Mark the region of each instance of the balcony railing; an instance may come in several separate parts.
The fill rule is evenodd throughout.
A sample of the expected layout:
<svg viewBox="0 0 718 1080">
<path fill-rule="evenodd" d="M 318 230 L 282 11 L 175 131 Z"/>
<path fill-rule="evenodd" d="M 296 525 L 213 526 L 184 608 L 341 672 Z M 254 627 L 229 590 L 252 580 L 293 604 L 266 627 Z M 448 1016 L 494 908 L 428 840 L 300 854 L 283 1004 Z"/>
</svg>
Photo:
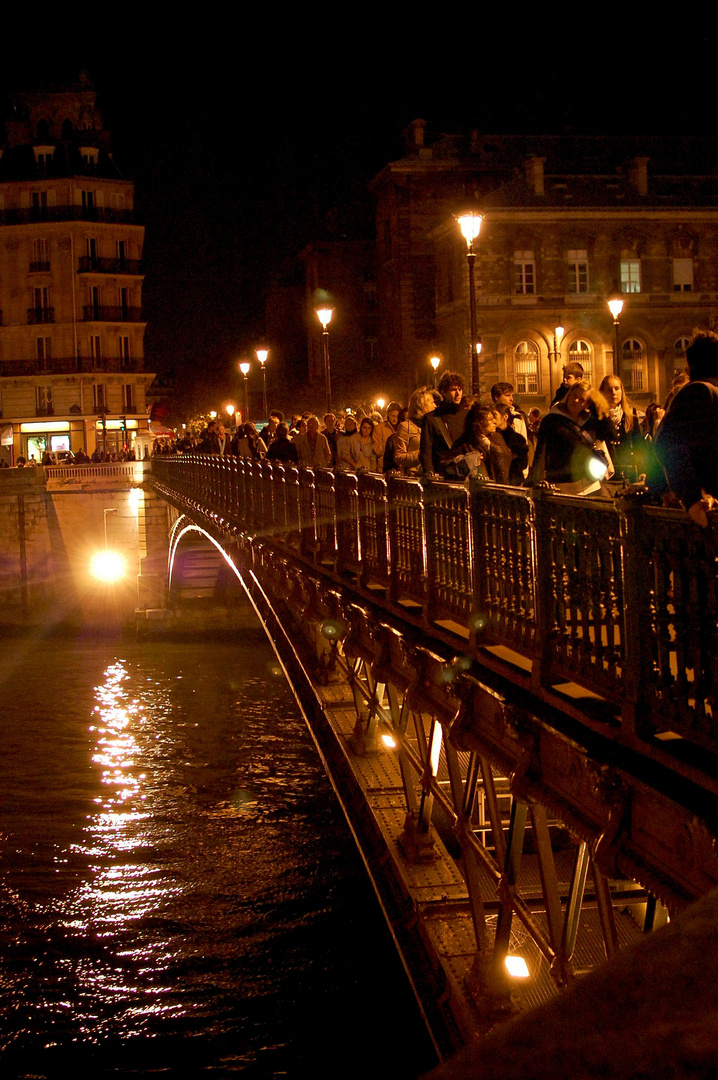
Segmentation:
<svg viewBox="0 0 718 1080">
<path fill-rule="evenodd" d="M 29 267 L 30 273 L 45 273 L 50 271 L 50 263 L 48 259 L 44 261 L 31 261 Z"/>
<path fill-rule="evenodd" d="M 556 707 L 574 708 L 559 687 L 573 685 L 592 706 L 593 725 L 604 735 L 682 765 L 701 751 L 718 753 L 718 670 L 716 654 L 718 540 L 713 531 L 701 530 L 682 512 L 647 506 L 636 499 L 589 499 L 560 495 L 550 488 L 532 490 L 488 484 L 473 487 L 436 481 L 293 468 L 211 455 L 182 455 L 153 459 L 153 477 L 159 489 L 189 508 L 207 512 L 219 527 L 252 536 L 306 561 L 314 569 L 435 635 L 449 634 L 465 641 L 465 648 L 485 663 L 494 663 L 492 650 L 500 648 L 515 657 L 512 679 Z"/>
<path fill-rule="evenodd" d="M 0 225 L 30 224 L 37 222 L 88 221 L 112 224 L 132 224 L 134 220 L 133 210 L 98 207 L 86 207 L 74 205 L 10 208 L 0 211 Z"/>
<path fill-rule="evenodd" d="M 54 307 L 33 307 L 28 309 L 28 323 L 32 325 L 41 324 L 54 323 L 55 319 L 54 311 Z"/>
<path fill-rule="evenodd" d="M 144 367 L 143 359 L 128 359 L 113 357 L 74 356 L 72 357 L 23 358 L 0 361 L 0 376 L 13 376 L 32 375 L 40 373 L 65 374 L 72 374 L 80 372 L 125 373 L 141 372 Z"/>
<path fill-rule="evenodd" d="M 79 273 L 90 273 L 126 275 L 139 275 L 143 273 L 143 266 L 141 260 L 82 256 L 79 260 Z"/>
<path fill-rule="evenodd" d="M 87 305 L 83 307 L 83 321 L 105 321 L 138 322 L 142 321 L 143 315 L 141 307 L 105 306 Z"/>
</svg>

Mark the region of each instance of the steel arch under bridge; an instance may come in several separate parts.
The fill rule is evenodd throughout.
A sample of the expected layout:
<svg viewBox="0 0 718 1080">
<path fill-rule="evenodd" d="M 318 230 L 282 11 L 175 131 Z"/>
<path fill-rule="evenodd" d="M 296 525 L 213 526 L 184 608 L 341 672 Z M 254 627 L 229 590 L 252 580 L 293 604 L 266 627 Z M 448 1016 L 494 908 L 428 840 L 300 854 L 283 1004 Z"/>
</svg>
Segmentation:
<svg viewBox="0 0 718 1080">
<path fill-rule="evenodd" d="M 422 588 L 446 574 L 426 566 L 432 552 L 404 550 L 418 518 L 435 545 L 470 555 L 453 573 L 456 592 L 465 573 L 476 574 L 478 543 L 495 546 L 484 557 L 498 575 L 501 567 L 524 567 L 518 587 L 535 590 L 548 543 L 527 514 L 527 494 L 509 511 L 482 512 L 462 485 L 443 485 L 454 518 L 434 523 L 425 485 L 410 484 L 387 502 L 384 477 L 333 478 L 334 504 L 330 520 L 315 476 L 243 463 L 178 459 L 153 463 L 153 487 L 181 512 L 171 535 L 170 577 L 183 544 L 203 537 L 245 588 L 292 685 L 374 882 L 441 1056 L 516 1010 L 532 1008 L 714 886 L 718 876 L 715 852 L 716 784 L 705 756 L 675 755 L 650 744 L 632 708 L 626 720 L 612 698 L 569 681 L 558 657 L 531 657 L 508 632 L 505 647 L 476 639 L 479 619 L 491 619 L 490 593 L 497 580 L 478 587 L 463 602 L 473 627 L 460 626 L 460 609 L 447 585 L 445 611 L 422 600 Z M 570 498 L 562 520 L 553 499 L 550 514 L 554 586 L 558 561 L 567 593 L 563 613 L 569 638 L 581 613 L 577 590 L 593 591 L 584 608 L 600 606 L 599 585 L 608 599 L 599 629 L 575 638 L 574 647 L 601 660 L 593 686 L 605 679 L 606 657 L 621 652 L 630 532 L 613 536 L 599 517 L 609 512 Z M 591 529 L 604 548 L 589 551 L 591 575 L 580 562 Z M 392 592 L 391 572 L 398 552 L 406 587 Z M 382 505 L 388 540 L 383 563 L 376 505 Z M 519 631 L 532 647 L 541 632 L 524 625 Z M 331 529 L 336 540 L 333 559 L 321 539 Z M 672 562 L 673 603 L 682 571 Z M 341 504 L 342 483 L 352 496 Z M 375 498 L 383 483 L 385 502 Z"/>
</svg>

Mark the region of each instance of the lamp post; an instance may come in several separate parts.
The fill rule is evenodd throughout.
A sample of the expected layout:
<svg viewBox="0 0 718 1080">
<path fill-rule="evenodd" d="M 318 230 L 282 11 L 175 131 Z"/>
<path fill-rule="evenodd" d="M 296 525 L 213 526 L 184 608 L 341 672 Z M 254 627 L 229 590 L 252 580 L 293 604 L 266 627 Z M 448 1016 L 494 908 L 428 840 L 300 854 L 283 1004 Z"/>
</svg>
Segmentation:
<svg viewBox="0 0 718 1080">
<path fill-rule="evenodd" d="M 609 297 L 607 301 L 607 305 L 614 321 L 614 374 L 618 375 L 619 371 L 619 318 L 622 312 L 624 304 L 624 300 L 618 291 L 614 291 Z"/>
<path fill-rule="evenodd" d="M 229 418 L 230 422 L 230 427 L 234 421 L 234 426 L 236 430 L 236 420 L 234 420 L 235 408 L 235 404 L 229 403 L 225 406 L 225 410 Z"/>
<path fill-rule="evenodd" d="M 326 401 L 326 413 L 332 413 L 331 394 L 331 388 L 330 365 L 328 338 L 328 326 L 331 320 L 333 313 L 333 308 L 329 306 L 324 306 L 316 308 L 316 313 L 323 329 L 323 349 L 325 381 Z"/>
<path fill-rule="evenodd" d="M 562 339 L 565 331 L 563 325 L 559 325 L 554 328 L 553 345 L 554 370 L 558 373 L 561 357 L 560 348 Z M 551 376 L 550 381 L 550 389 L 551 399 L 553 399 L 554 390 L 553 383 L 553 379 Z"/>
<path fill-rule="evenodd" d="M 429 362 L 433 370 L 433 383 L 435 389 L 437 385 L 438 374 L 438 370 L 441 363 L 441 358 L 435 355 L 429 358 Z"/>
<path fill-rule="evenodd" d="M 239 368 L 244 377 L 244 415 L 243 419 L 246 423 L 249 419 L 249 408 L 248 385 L 248 374 L 250 369 L 250 365 L 247 361 L 240 363 Z"/>
<path fill-rule="evenodd" d="M 265 364 L 269 354 L 269 350 L 263 347 L 255 350 L 257 358 L 261 366 L 263 385 L 263 419 L 267 421 L 268 417 L 267 395 L 266 386 L 266 375 Z"/>
<path fill-rule="evenodd" d="M 477 347 L 476 302 L 474 276 L 474 269 L 476 257 L 474 249 L 474 242 L 478 237 L 484 216 L 472 207 L 457 214 L 456 218 L 467 245 L 467 257 L 469 285 L 470 336 L 471 340 L 470 354 L 471 364 L 471 387 L 473 395 L 481 395 L 481 380 L 479 354 Z"/>
</svg>

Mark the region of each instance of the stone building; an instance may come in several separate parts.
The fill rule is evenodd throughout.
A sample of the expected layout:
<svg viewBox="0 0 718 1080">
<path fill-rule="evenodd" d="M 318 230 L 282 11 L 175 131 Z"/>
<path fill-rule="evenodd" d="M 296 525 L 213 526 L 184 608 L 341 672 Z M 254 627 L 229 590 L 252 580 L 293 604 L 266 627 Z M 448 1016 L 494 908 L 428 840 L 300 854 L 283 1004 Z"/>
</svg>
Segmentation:
<svg viewBox="0 0 718 1080">
<path fill-rule="evenodd" d="M 106 448 L 109 453 L 134 440 L 136 432 L 147 427 L 145 393 L 154 376 L 144 372 L 142 299 L 142 255 L 144 228 L 134 220 L 134 184 L 123 177 L 114 162 L 92 85 L 84 77 L 74 88 L 15 93 L 0 159 L 0 392 L 3 455 L 40 458 L 45 449 L 55 451 Z"/>
<path fill-rule="evenodd" d="M 616 370 L 639 407 L 665 397 L 675 371 L 683 368 L 686 343 L 695 327 L 712 327 L 718 296 L 718 140 L 708 139 L 549 136 L 442 136 L 427 147 L 424 121 L 415 121 L 407 133 L 407 156 L 386 166 L 376 178 L 380 362 L 401 365 L 410 383 L 428 381 L 428 356 L 438 351 L 446 365 L 469 374 L 470 342 L 466 246 L 453 216 L 467 196 L 478 201 L 486 216 L 476 246 L 477 329 L 482 343 L 481 362 L 483 389 L 497 379 L 512 381 L 524 406 L 546 408 L 561 378 L 563 363 L 578 359 L 594 384 Z M 618 324 L 618 357 L 614 357 L 616 332 L 606 299 L 617 289 L 625 302 Z"/>
</svg>

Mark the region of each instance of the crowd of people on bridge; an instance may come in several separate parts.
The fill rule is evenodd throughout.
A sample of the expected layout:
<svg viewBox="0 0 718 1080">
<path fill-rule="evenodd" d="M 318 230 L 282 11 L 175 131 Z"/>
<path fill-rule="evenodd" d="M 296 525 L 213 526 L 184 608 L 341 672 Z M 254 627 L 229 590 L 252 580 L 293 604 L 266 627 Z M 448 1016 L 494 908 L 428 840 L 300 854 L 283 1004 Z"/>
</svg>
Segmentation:
<svg viewBox="0 0 718 1080">
<path fill-rule="evenodd" d="M 287 418 L 274 409 L 261 432 L 249 421 L 229 432 L 219 420 L 211 420 L 197 440 L 185 435 L 164 452 L 192 452 L 263 459 L 289 465 L 434 477 L 457 481 L 474 478 L 497 484 L 532 485 L 545 481 L 567 494 L 605 497 L 628 488 L 665 505 L 683 505 L 697 523 L 707 525 L 707 514 L 718 498 L 718 457 L 714 452 L 718 431 L 718 335 L 701 331 L 695 334 L 687 350 L 687 370 L 677 377 L 663 406 L 653 401 L 642 413 L 630 400 L 618 374 L 607 375 L 597 388 L 586 379 L 580 363 L 568 363 L 548 412 L 543 417 L 537 408 L 524 413 L 514 398 L 514 387 L 506 381 L 493 384 L 487 397 L 467 395 L 462 375 L 447 370 L 435 390 L 425 385 L 415 390 L 406 406 L 393 400 L 384 412 L 327 414 L 321 419 L 310 411 Z"/>
</svg>

